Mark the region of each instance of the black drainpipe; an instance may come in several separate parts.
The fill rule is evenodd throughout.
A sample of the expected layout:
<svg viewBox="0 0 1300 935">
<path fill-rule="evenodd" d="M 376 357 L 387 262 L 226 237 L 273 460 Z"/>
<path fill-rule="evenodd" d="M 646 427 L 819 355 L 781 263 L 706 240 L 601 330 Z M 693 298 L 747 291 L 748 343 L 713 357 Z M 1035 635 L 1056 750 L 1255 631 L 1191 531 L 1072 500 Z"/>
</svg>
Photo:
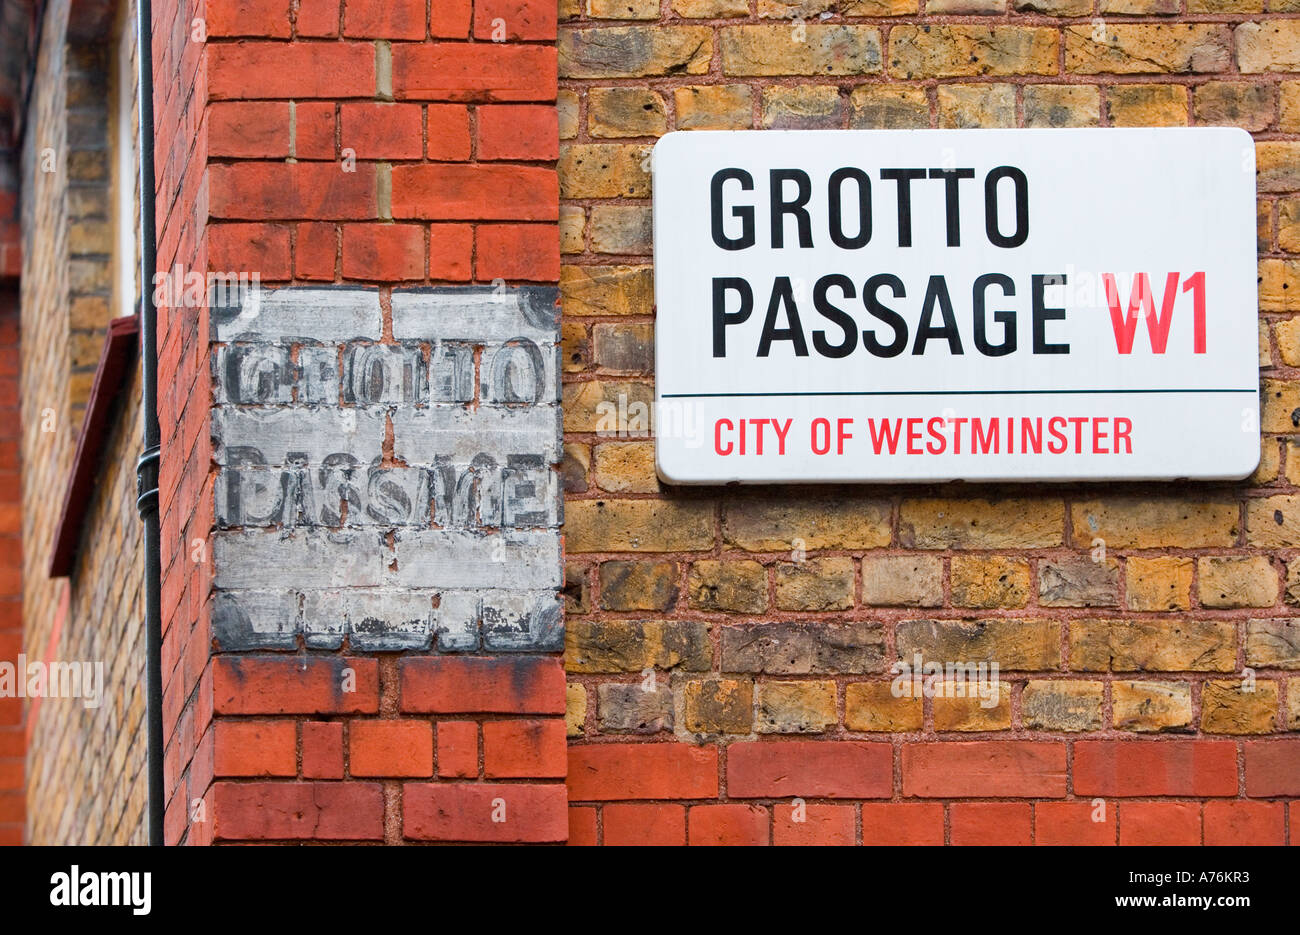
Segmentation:
<svg viewBox="0 0 1300 935">
<path fill-rule="evenodd" d="M 137 463 L 137 507 L 144 526 L 145 576 L 146 702 L 149 845 L 164 845 L 164 751 L 162 718 L 160 525 L 158 511 L 158 486 L 160 451 L 160 429 L 157 412 L 157 310 L 153 300 L 153 281 L 157 263 L 155 216 L 154 130 L 151 0 L 137 0 L 137 46 L 139 115 L 140 223 L 140 327 L 142 367 L 143 449 Z"/>
</svg>

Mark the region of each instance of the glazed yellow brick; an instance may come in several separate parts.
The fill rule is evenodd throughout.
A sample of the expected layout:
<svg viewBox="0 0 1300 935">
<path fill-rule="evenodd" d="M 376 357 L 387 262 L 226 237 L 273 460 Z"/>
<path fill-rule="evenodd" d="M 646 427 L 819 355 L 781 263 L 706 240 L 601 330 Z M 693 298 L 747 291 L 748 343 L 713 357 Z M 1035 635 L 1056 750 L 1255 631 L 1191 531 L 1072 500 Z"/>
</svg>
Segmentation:
<svg viewBox="0 0 1300 935">
<path fill-rule="evenodd" d="M 1193 569 L 1193 561 L 1189 558 L 1170 556 L 1146 557 L 1131 556 L 1126 561 L 1126 592 L 1128 609 L 1136 611 L 1169 611 L 1189 609 Z"/>
<path fill-rule="evenodd" d="M 1300 71 L 1300 21 L 1289 19 L 1273 19 L 1264 23 L 1244 23 L 1237 27 L 1234 35 L 1238 68 L 1244 73 L 1287 72 Z"/>
<path fill-rule="evenodd" d="M 1111 126 L 1128 127 L 1186 126 L 1188 121 L 1187 89 L 1180 85 L 1121 85 L 1107 88 L 1107 112 Z"/>
<path fill-rule="evenodd" d="M 1100 125 L 1100 90 L 1094 87 L 1078 85 L 1057 85 L 1036 84 L 1024 86 L 1023 92 L 1024 126 L 1038 128 L 1077 127 L 1094 127 Z"/>
<path fill-rule="evenodd" d="M 953 555 L 950 566 L 950 597 L 954 607 L 991 608 L 999 607 L 1016 608 L 1025 606 L 1028 600 L 1030 571 L 1028 562 L 1022 559 L 1013 559 L 1001 556 L 975 556 Z"/>
<path fill-rule="evenodd" d="M 648 168 L 649 148 L 642 144 L 567 144 L 561 147 L 558 170 L 561 198 L 613 198 L 618 197 L 641 198 L 650 196 L 651 186 Z"/>
<path fill-rule="evenodd" d="M 1190 683 L 1158 681 L 1116 681 L 1111 684 L 1112 700 L 1112 722 L 1115 729 L 1139 732 L 1158 732 L 1186 730 L 1192 723 L 1192 696 Z"/>
<path fill-rule="evenodd" d="M 1277 602 L 1279 587 L 1278 571 L 1266 556 L 1241 557 L 1202 557 L 1198 561 L 1199 595 L 1202 606 L 1211 608 L 1270 607 Z"/>
<path fill-rule="evenodd" d="M 1011 725 L 1011 685 L 1001 681 L 995 686 L 975 686 L 940 682 L 935 685 L 935 694 L 932 700 L 934 731 L 969 732 L 1007 730 Z M 979 692 L 987 688 L 988 695 L 981 696 Z"/>
<path fill-rule="evenodd" d="M 1012 127 L 1016 126 L 1015 90 L 1013 86 L 1002 84 L 980 84 L 976 85 L 939 85 L 937 95 L 940 128 Z"/>
<path fill-rule="evenodd" d="M 837 724 L 836 687 L 834 681 L 764 681 L 757 684 L 757 712 L 754 729 L 761 734 L 821 733 Z"/>
<path fill-rule="evenodd" d="M 611 442 L 598 445 L 594 448 L 595 462 L 594 479 L 602 490 L 627 493 L 656 493 L 660 488 L 655 469 L 654 442 Z"/>
<path fill-rule="evenodd" d="M 752 91 L 748 85 L 711 85 L 705 86 L 676 88 L 674 92 L 674 102 L 676 114 L 676 130 L 709 130 L 750 129 L 753 123 L 752 105 Z"/>
<path fill-rule="evenodd" d="M 584 686 L 579 683 L 570 682 L 566 686 L 566 710 L 565 714 L 566 734 L 569 737 L 583 736 L 587 710 L 587 698 Z"/>
<path fill-rule="evenodd" d="M 928 78 L 1057 74 L 1058 70 L 1058 32 L 1054 29 L 1043 27 L 1005 26 L 953 25 L 897 26 L 890 31 L 889 72 L 895 78 Z"/>
<path fill-rule="evenodd" d="M 930 127 L 930 106 L 925 90 L 917 87 L 873 84 L 859 86 L 852 91 L 850 97 L 850 127 L 860 129 L 925 128 Z"/>
<path fill-rule="evenodd" d="M 1071 508 L 1072 543 L 1076 548 L 1093 549 L 1095 539 L 1101 538 L 1108 549 L 1126 548 L 1139 549 L 1170 547 L 1195 548 L 1232 546 L 1237 538 L 1239 507 L 1233 502 L 1199 502 L 1169 498 L 1153 499 L 1124 497 L 1102 500 L 1091 500 L 1073 504 Z"/>
<path fill-rule="evenodd" d="M 903 732 L 920 730 L 923 725 L 923 698 L 919 696 L 914 697 L 909 694 L 894 695 L 889 681 L 879 682 L 854 682 L 846 686 L 845 697 L 845 726 L 848 730 L 868 732 Z"/>
<path fill-rule="evenodd" d="M 1241 680 L 1209 681 L 1202 686 L 1200 727 L 1207 733 L 1239 734 L 1257 734 L 1270 733 L 1275 729 L 1279 696 L 1277 681 L 1262 680 L 1246 683 Z"/>
<path fill-rule="evenodd" d="M 1128 24 L 1106 23 L 1100 31 L 1091 25 L 1069 26 L 1065 28 L 1066 71 L 1078 74 L 1144 74 L 1215 73 L 1227 71 L 1231 64 L 1229 27 L 1212 24 Z"/>
<path fill-rule="evenodd" d="M 649 500 L 577 500 L 566 503 L 565 545 L 567 553 L 689 551 L 709 549 L 713 542 L 714 508 L 710 502 L 693 500 L 673 501 Z"/>
<path fill-rule="evenodd" d="M 970 549 L 1043 548 L 1061 545 L 1064 532 L 1064 503 L 1054 499 L 1035 500 L 1013 499 L 992 501 L 984 499 L 909 499 L 902 502 L 899 523 L 900 544 L 905 548 L 928 549 Z"/>
<path fill-rule="evenodd" d="M 662 94 L 648 88 L 627 87 L 591 88 L 587 95 L 588 128 L 591 136 L 599 138 L 618 138 L 662 135 L 667 129 L 666 106 Z"/>
<path fill-rule="evenodd" d="M 713 31 L 706 26 L 663 26 L 658 24 L 587 29 L 564 28 L 559 31 L 558 48 L 559 74 L 561 78 L 624 78 L 676 74 L 705 74 L 713 54 Z"/>
<path fill-rule="evenodd" d="M 868 26 L 797 24 L 723 27 L 720 42 L 723 74 L 729 76 L 865 75 L 881 72 L 881 45 L 879 28 Z"/>
</svg>

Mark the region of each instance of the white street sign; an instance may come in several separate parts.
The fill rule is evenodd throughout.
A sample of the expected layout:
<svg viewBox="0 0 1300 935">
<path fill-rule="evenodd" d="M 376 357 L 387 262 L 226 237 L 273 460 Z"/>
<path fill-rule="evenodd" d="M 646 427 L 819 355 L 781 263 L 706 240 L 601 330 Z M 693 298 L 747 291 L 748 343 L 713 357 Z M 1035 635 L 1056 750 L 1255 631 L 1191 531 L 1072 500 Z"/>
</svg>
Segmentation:
<svg viewBox="0 0 1300 935">
<path fill-rule="evenodd" d="M 1255 470 L 1259 454 L 1254 141 L 1238 128 L 677 132 L 660 139 L 653 156 L 656 313 L 656 449 L 659 474 L 672 483 L 1241 478 Z"/>
</svg>

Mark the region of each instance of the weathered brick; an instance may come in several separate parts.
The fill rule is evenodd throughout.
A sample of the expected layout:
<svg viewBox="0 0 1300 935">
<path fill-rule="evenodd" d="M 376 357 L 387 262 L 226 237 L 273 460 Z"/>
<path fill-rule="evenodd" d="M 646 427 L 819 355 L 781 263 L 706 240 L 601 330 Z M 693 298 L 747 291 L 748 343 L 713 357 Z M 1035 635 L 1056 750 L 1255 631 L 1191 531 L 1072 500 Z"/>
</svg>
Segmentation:
<svg viewBox="0 0 1300 935">
<path fill-rule="evenodd" d="M 937 90 L 939 127 L 946 128 L 1014 127 L 1016 123 L 1015 89 L 1012 85 L 1000 84 L 980 84 L 976 85 L 940 85 Z"/>
<path fill-rule="evenodd" d="M 590 224 L 590 238 L 592 252 L 615 255 L 650 255 L 653 243 L 651 213 L 647 205 L 596 205 L 591 209 Z"/>
<path fill-rule="evenodd" d="M 1182 618 L 1148 621 L 1088 620 L 1072 621 L 1070 625 L 1070 667 L 1082 671 L 1232 671 L 1236 657 L 1236 627 L 1232 622 Z"/>
<path fill-rule="evenodd" d="M 768 605 L 766 570 L 759 563 L 745 560 L 732 561 L 702 560 L 692 564 L 687 583 L 690 605 L 696 609 L 752 613 L 762 612 Z"/>
<path fill-rule="evenodd" d="M 1039 128 L 1082 127 L 1098 127 L 1100 120 L 1100 95 L 1097 88 L 1079 85 L 1035 85 L 1025 86 L 1023 93 L 1024 126 Z"/>
<path fill-rule="evenodd" d="M 598 715 L 601 731 L 623 733 L 650 734 L 673 729 L 674 721 L 673 694 L 666 685 L 655 684 L 652 690 L 647 690 L 642 682 L 626 684 L 603 684 L 598 687 Z"/>
<path fill-rule="evenodd" d="M 1276 603 L 1279 589 L 1278 572 L 1266 556 L 1240 557 L 1203 557 L 1198 560 L 1199 594 L 1202 605 L 1209 608 L 1270 607 Z"/>
<path fill-rule="evenodd" d="M 685 682 L 682 688 L 684 705 L 683 726 L 689 732 L 703 734 L 725 733 L 746 734 L 751 733 L 753 721 L 753 682 L 747 679 L 710 678 Z"/>
<path fill-rule="evenodd" d="M 1035 74 L 1048 75 L 1057 73 L 1058 35 L 1056 30 L 1043 27 L 1008 26 L 992 27 L 953 24 L 921 26 L 903 25 L 891 29 L 889 56 L 890 74 L 896 78 L 931 78 Z"/>
<path fill-rule="evenodd" d="M 1039 564 L 1039 601 L 1043 606 L 1068 607 L 1118 607 L 1118 590 L 1119 572 L 1118 563 L 1113 560 L 1098 562 L 1088 558 L 1045 561 Z"/>
<path fill-rule="evenodd" d="M 566 688 L 566 705 L 565 720 L 567 737 L 578 737 L 583 736 L 588 704 L 586 691 L 584 686 L 578 683 L 567 683 Z"/>
<path fill-rule="evenodd" d="M 618 611 L 647 610 L 666 611 L 676 603 L 679 566 L 672 562 L 633 562 L 613 561 L 601 563 L 599 573 L 601 606 L 605 609 Z"/>
<path fill-rule="evenodd" d="M 1276 259 L 1261 259 L 1259 263 L 1259 299 L 1261 311 L 1300 311 L 1300 261 Z"/>
<path fill-rule="evenodd" d="M 764 681 L 757 684 L 757 710 L 754 729 L 759 733 L 820 733 L 837 724 L 836 687 L 834 681 Z"/>
<path fill-rule="evenodd" d="M 654 446 L 653 442 L 608 442 L 595 447 L 595 481 L 602 490 L 618 493 L 654 493 L 659 491 L 660 487 L 656 473 Z"/>
<path fill-rule="evenodd" d="M 1064 504 L 1058 500 L 987 500 L 905 499 L 900 509 L 899 540 L 902 547 L 921 549 L 979 549 L 1042 548 L 1061 545 L 1064 529 Z"/>
<path fill-rule="evenodd" d="M 399 685 L 402 711 L 413 713 L 449 713 L 468 712 L 562 714 L 564 710 L 564 670 L 559 658 L 541 656 L 533 657 L 504 655 L 500 657 L 407 657 L 399 660 Z"/>
<path fill-rule="evenodd" d="M 1103 683 L 1067 680 L 1032 680 L 1026 684 L 1021 696 L 1021 715 L 1024 726 L 1031 729 L 1067 731 L 1086 731 L 1102 729 Z"/>
<path fill-rule="evenodd" d="M 1300 619 L 1253 619 L 1246 622 L 1245 655 L 1247 664 L 1254 667 L 1300 669 Z"/>
<path fill-rule="evenodd" d="M 880 33 L 877 27 L 837 25 L 764 26 L 739 26 L 722 28 L 720 43 L 723 74 L 730 76 L 838 75 L 876 74 L 881 71 L 881 46 Z"/>
<path fill-rule="evenodd" d="M 1207 681 L 1202 687 L 1200 728 L 1207 733 L 1246 734 L 1270 733 L 1275 729 L 1279 695 L 1277 682 L 1261 680 L 1246 684 L 1238 680 Z"/>
<path fill-rule="evenodd" d="M 520 719 L 484 722 L 482 727 L 484 767 L 484 776 L 488 778 L 564 778 L 567 766 L 564 722 L 557 718 L 542 719 Z"/>
<path fill-rule="evenodd" d="M 402 795 L 402 827 L 404 836 L 411 840 L 479 842 L 563 842 L 568 834 L 568 813 L 565 784 L 558 783 L 406 783 Z"/>
<path fill-rule="evenodd" d="M 343 782 L 290 783 L 280 782 L 218 782 L 213 785 L 209 807 L 212 815 L 214 840 L 382 840 L 384 809 L 381 785 L 377 783 Z"/>
<path fill-rule="evenodd" d="M 213 769 L 215 776 L 238 777 L 273 776 L 294 776 L 297 772 L 297 731 L 295 722 L 291 720 L 259 721 L 218 720 L 214 726 L 215 736 Z"/>
<path fill-rule="evenodd" d="M 901 606 L 934 607 L 943 603 L 943 575 L 942 562 L 939 558 L 923 556 L 889 556 L 877 558 L 865 557 L 862 562 L 862 601 L 867 606 Z"/>
<path fill-rule="evenodd" d="M 895 638 L 898 656 L 910 662 L 914 653 L 921 652 L 923 659 L 941 662 L 996 662 L 1002 670 L 1034 671 L 1057 668 L 1060 664 L 1059 625 L 1052 621 L 989 619 L 975 622 L 968 621 L 912 620 L 900 622 L 897 626 Z"/>
<path fill-rule="evenodd" d="M 1229 70 L 1231 59 L 1230 49 L 1231 37 L 1228 27 L 1215 24 L 1128 24 L 1106 23 L 1099 37 L 1092 25 L 1065 27 L 1066 72 L 1081 74 L 1139 74 L 1223 72 Z"/>
<path fill-rule="evenodd" d="M 1190 595 L 1193 566 L 1192 559 L 1170 556 L 1142 557 L 1134 556 L 1126 559 L 1126 599 L 1129 609 L 1137 611 L 1158 611 L 1187 610 L 1190 606 Z"/>
<path fill-rule="evenodd" d="M 1216 81 L 1196 86 L 1193 90 L 1193 111 L 1196 123 L 1204 125 L 1223 125 L 1238 126 L 1253 132 L 1264 130 L 1273 123 L 1275 108 L 1275 91 L 1270 85 L 1248 81 L 1224 82 Z"/>
<path fill-rule="evenodd" d="M 1095 539 L 1102 538 L 1107 548 L 1156 548 L 1172 546 L 1184 548 L 1227 547 L 1235 544 L 1238 528 L 1238 507 L 1234 502 L 1192 502 L 1168 499 L 1115 498 L 1074 503 L 1071 508 L 1072 545 L 1081 548 L 1092 548 Z"/>
<path fill-rule="evenodd" d="M 1007 683 L 962 682 L 958 683 L 940 681 L 935 684 L 932 705 L 935 731 L 974 732 L 1004 730 L 1011 728 L 1011 686 Z"/>
<path fill-rule="evenodd" d="M 625 373 L 648 373 L 654 370 L 654 325 L 650 323 L 619 323 L 597 323 L 593 328 L 594 361 L 601 370 Z"/>
<path fill-rule="evenodd" d="M 798 498 L 751 497 L 726 499 L 723 508 L 723 538 L 726 545 L 751 551 L 770 552 L 803 550 L 875 548 L 890 545 L 891 508 L 889 502 L 853 496 L 839 497 L 811 496 Z"/>
<path fill-rule="evenodd" d="M 648 149 L 642 145 L 603 143 L 591 144 L 569 143 L 562 147 L 558 166 L 561 198 L 644 198 L 650 195 L 651 177 L 648 171 Z"/>
<path fill-rule="evenodd" d="M 711 548 L 713 540 L 714 508 L 708 501 L 582 500 L 566 504 L 566 550 L 571 553 L 592 552 L 642 552 L 699 550 Z"/>
<path fill-rule="evenodd" d="M 824 558 L 778 564 L 775 569 L 775 603 L 779 609 L 813 611 L 842 610 L 852 608 L 855 577 L 853 560 L 848 558 Z"/>
<path fill-rule="evenodd" d="M 1180 731 L 1189 729 L 1192 717 L 1191 687 L 1189 683 L 1142 681 L 1117 681 L 1112 683 L 1112 720 L 1116 729 L 1143 732 Z"/>
<path fill-rule="evenodd" d="M 781 622 L 726 626 L 721 629 L 721 671 L 788 675 L 819 674 L 856 674 L 884 671 L 884 635 L 879 624 L 855 621 L 846 623 L 812 622 Z"/>
<path fill-rule="evenodd" d="M 930 126 L 930 106 L 924 88 L 870 84 L 854 88 L 850 96 L 851 115 L 850 127 L 856 129 L 925 128 Z"/>
<path fill-rule="evenodd" d="M 564 78 L 620 78 L 676 74 L 702 74 L 707 72 L 712 53 L 712 30 L 705 27 L 655 25 L 611 27 L 592 29 L 564 29 L 559 36 L 559 75 Z"/>
<path fill-rule="evenodd" d="M 700 671 L 709 669 L 712 656 L 706 624 L 684 621 L 643 622 L 611 621 L 571 621 L 566 626 L 565 664 L 568 671 L 578 673 L 639 672 L 647 668 L 670 669 L 679 667 L 688 671 Z"/>
<path fill-rule="evenodd" d="M 1300 170 L 1296 166 L 1296 161 L 1300 156 L 1300 144 L 1288 141 L 1269 141 L 1256 144 L 1256 164 L 1258 189 L 1262 192 L 1290 192 L 1300 189 Z"/>
<path fill-rule="evenodd" d="M 616 87 L 612 88 L 591 88 L 587 94 L 588 127 L 591 136 L 599 138 L 617 138 L 651 136 L 659 136 L 667 131 L 666 109 L 663 97 L 659 92 L 647 88 Z"/>
<path fill-rule="evenodd" d="M 1153 85 L 1133 85 L 1109 86 L 1106 90 L 1106 109 L 1110 126 L 1128 127 L 1186 126 L 1188 122 L 1188 90 L 1180 85 L 1157 84 Z"/>
<path fill-rule="evenodd" d="M 693 87 L 681 87 L 674 89 L 674 103 L 676 114 L 676 130 L 704 130 L 749 129 L 752 125 L 752 92 L 748 85 L 709 85 Z"/>
<path fill-rule="evenodd" d="M 593 380 L 566 384 L 563 389 L 563 408 L 564 428 L 566 432 L 593 432 L 610 437 L 648 437 L 652 426 L 650 417 L 653 389 L 645 383 L 615 382 Z"/>
<path fill-rule="evenodd" d="M 1300 23 L 1290 19 L 1275 19 L 1264 23 L 1243 23 L 1234 30 L 1237 64 L 1242 73 L 1293 72 L 1300 70 Z"/>
<path fill-rule="evenodd" d="M 789 88 L 778 86 L 764 89 L 762 101 L 762 126 L 766 129 L 800 129 L 837 128 L 841 126 L 846 108 L 844 99 L 837 88 L 832 86 L 801 86 Z"/>
<path fill-rule="evenodd" d="M 954 606 L 980 608 L 1008 607 L 1013 608 L 1023 607 L 1027 603 L 1029 591 L 1029 565 L 1025 560 L 994 556 L 954 555 L 951 560 L 950 575 L 950 597 Z"/>
<path fill-rule="evenodd" d="M 652 267 L 586 266 L 566 266 L 561 269 L 560 283 L 561 297 L 565 316 L 638 315 L 651 313 L 654 301 Z"/>
<path fill-rule="evenodd" d="M 895 695 L 891 687 L 892 682 L 856 682 L 847 684 L 845 694 L 845 727 L 850 730 L 867 732 L 875 731 L 902 732 L 920 730 L 923 724 L 923 699 L 906 694 Z"/>
</svg>

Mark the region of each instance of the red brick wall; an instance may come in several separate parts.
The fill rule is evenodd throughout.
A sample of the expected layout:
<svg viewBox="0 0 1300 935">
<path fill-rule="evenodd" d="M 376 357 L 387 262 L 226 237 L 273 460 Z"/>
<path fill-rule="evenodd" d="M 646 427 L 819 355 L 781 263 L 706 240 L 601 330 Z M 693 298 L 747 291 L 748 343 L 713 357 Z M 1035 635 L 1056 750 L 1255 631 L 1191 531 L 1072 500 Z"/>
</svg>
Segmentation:
<svg viewBox="0 0 1300 935">
<path fill-rule="evenodd" d="M 155 4 L 155 83 L 157 99 L 159 268 L 256 274 L 263 286 L 327 284 L 379 286 L 386 342 L 393 339 L 389 297 L 394 286 L 556 283 L 559 274 L 555 12 L 553 3 L 453 0 L 380 2 L 212 0 L 205 4 Z M 212 648 L 213 447 L 209 434 L 212 391 L 208 310 L 159 308 L 165 711 L 169 842 L 348 840 L 392 843 L 446 840 L 561 841 L 565 835 L 564 677 L 559 655 L 444 656 L 357 652 L 222 653 Z M 205 17 L 206 43 L 189 40 L 194 17 Z M 506 822 L 490 819 L 499 798 L 510 803 Z M 356 690 L 339 690 L 350 669 Z"/>
<path fill-rule="evenodd" d="M 0 659 L 15 665 L 22 646 L 22 548 L 21 485 L 18 480 L 21 433 L 18 405 L 19 365 L 19 296 L 13 285 L 0 277 Z M 20 844 L 24 842 L 25 782 L 23 703 L 22 698 L 0 698 L 0 844 Z M 0 214 L 6 194 L 0 190 Z M 17 243 L 8 245 L 16 251 Z"/>
</svg>

